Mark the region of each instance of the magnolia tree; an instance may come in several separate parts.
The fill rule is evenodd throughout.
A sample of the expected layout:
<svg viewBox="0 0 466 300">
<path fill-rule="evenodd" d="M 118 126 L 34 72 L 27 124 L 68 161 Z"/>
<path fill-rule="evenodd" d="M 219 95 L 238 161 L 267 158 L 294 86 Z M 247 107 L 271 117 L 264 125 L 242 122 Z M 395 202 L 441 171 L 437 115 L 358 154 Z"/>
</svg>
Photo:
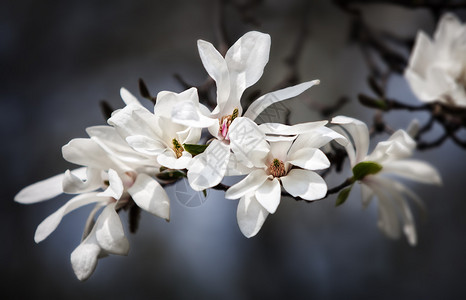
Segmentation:
<svg viewBox="0 0 466 300">
<path fill-rule="evenodd" d="M 269 59 L 271 38 L 268 34 L 256 31 L 247 32 L 225 51 L 220 51 L 207 41 L 199 40 L 197 46 L 201 61 L 212 81 L 200 87 L 188 87 L 182 92 L 161 91 L 154 98 L 140 79 L 140 94 L 154 103 L 153 111 L 147 109 L 127 90 L 121 87 L 121 97 L 126 106 L 115 111 L 104 103 L 108 116 L 107 125 L 86 128 L 89 138 L 75 138 L 62 148 L 63 158 L 80 167 L 23 188 L 14 199 L 24 205 L 44 201 L 63 193 L 73 195 L 70 200 L 39 224 L 34 237 L 37 244 L 47 238 L 57 227 L 66 214 L 85 205 L 95 205 L 84 225 L 82 241 L 71 254 L 71 263 L 78 280 L 87 280 L 95 270 L 98 259 L 113 254 L 126 256 L 130 248 L 118 212 L 129 209 L 130 231 L 134 232 L 137 226 L 137 216 L 141 209 L 157 217 L 170 221 L 170 199 L 164 188 L 186 178 L 192 190 L 205 192 L 209 189 L 224 190 L 226 199 L 238 200 L 236 215 L 240 231 L 249 239 L 258 234 L 268 216 L 275 213 L 282 200 L 333 201 L 338 206 L 345 202 L 354 185 L 361 185 L 363 207 L 375 200 L 378 210 L 378 228 L 391 239 L 404 235 L 412 247 L 417 243 L 416 228 L 409 202 L 422 206 L 422 200 L 402 182 L 406 179 L 424 184 L 441 185 L 441 176 L 429 162 L 409 158 L 416 150 L 433 148 L 449 138 L 464 148 L 466 143 L 460 140 L 456 134 L 466 123 L 466 27 L 452 12 L 442 15 L 432 38 L 420 30 L 413 44 L 405 43 L 408 50 L 412 48 L 409 60 L 387 46 L 361 18 L 359 12 L 343 1 L 337 2 L 342 9 L 353 16 L 356 32 L 355 38 L 366 51 L 370 70 L 369 85 L 376 96 L 359 95 L 361 104 L 377 109 L 371 130 L 362 121 L 336 113 L 338 107 L 327 107 L 324 120 L 289 125 L 288 117 L 284 123 L 262 122 L 261 113 L 272 105 L 296 97 L 319 83 L 317 79 L 283 87 L 249 101 L 243 97 L 243 92 L 259 80 Z M 383 120 L 381 112 L 396 109 L 429 111 L 431 117 L 427 124 L 412 123 L 408 129 L 390 130 Z M 394 73 L 402 73 L 420 102 L 416 107 L 386 96 L 385 81 Z M 427 142 L 422 139 L 435 121 L 442 125 L 446 132 L 437 141 Z M 328 173 L 347 171 L 348 177 L 337 186 L 329 188 L 325 179 Z M 221 182 L 225 176 L 244 175 L 242 179 L 230 187 Z M 370 141 L 376 133 L 390 132 L 390 136 L 372 147 Z M 380 55 L 383 65 L 370 63 L 374 55 Z"/>
</svg>

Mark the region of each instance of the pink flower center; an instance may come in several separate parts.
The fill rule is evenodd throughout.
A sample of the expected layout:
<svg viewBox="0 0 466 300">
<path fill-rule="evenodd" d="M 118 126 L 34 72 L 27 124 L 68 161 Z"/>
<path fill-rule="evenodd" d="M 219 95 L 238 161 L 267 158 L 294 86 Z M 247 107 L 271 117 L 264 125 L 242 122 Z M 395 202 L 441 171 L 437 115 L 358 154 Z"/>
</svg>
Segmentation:
<svg viewBox="0 0 466 300">
<path fill-rule="evenodd" d="M 232 113 L 231 115 L 226 115 L 222 117 L 219 121 L 219 127 L 220 125 L 219 132 L 219 133 L 224 139 L 229 140 L 228 133 L 229 127 L 235 118 L 239 116 L 238 115 L 239 112 L 237 108 L 235 108 Z"/>
</svg>

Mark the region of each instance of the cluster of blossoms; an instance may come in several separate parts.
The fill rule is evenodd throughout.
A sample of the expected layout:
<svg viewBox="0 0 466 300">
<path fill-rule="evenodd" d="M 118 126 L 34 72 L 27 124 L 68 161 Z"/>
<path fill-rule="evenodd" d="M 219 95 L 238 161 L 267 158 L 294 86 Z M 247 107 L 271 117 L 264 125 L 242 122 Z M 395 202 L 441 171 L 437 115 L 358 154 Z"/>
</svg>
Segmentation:
<svg viewBox="0 0 466 300">
<path fill-rule="evenodd" d="M 270 105 L 299 95 L 320 81 L 314 80 L 266 94 L 253 101 L 245 112 L 240 104 L 243 92 L 259 80 L 268 61 L 270 46 L 270 36 L 259 32 L 247 32 L 222 56 L 210 43 L 200 40 L 197 45 L 203 65 L 216 84 L 216 107 L 211 111 L 199 101 L 196 87 L 180 93 L 165 91 L 158 93 L 153 114 L 125 89 L 121 88 L 121 96 L 126 105 L 123 109 L 114 111 L 108 121 L 109 125 L 86 128 L 89 138 L 72 139 L 62 150 L 64 159 L 81 167 L 26 187 L 14 198 L 18 202 L 28 204 L 50 199 L 62 193 L 76 195 L 38 226 L 34 237 L 37 243 L 48 237 L 57 227 L 66 214 L 84 205 L 95 204 L 86 222 L 81 243 L 71 254 L 71 264 L 78 279 L 85 280 L 92 274 L 99 258 L 112 254 L 127 255 L 129 247 L 118 212 L 136 207 L 168 221 L 170 217 L 170 200 L 163 187 L 185 176 L 193 190 L 200 191 L 219 186 L 225 176 L 246 175 L 241 181 L 226 189 L 225 198 L 238 200 L 237 219 L 240 230 L 248 238 L 259 232 L 268 215 L 276 211 L 283 195 L 309 201 L 326 198 L 329 190 L 321 172 L 332 165 L 323 150 L 337 147 L 346 149 L 353 173 L 339 197 L 346 197 L 354 183 L 361 183 L 364 206 L 376 195 L 378 201 L 380 229 L 390 237 L 396 238 L 401 234 L 400 223 L 410 244 L 416 244 L 416 233 L 413 219 L 406 198 L 421 202 L 414 193 L 395 179 L 383 175 L 390 173 L 423 183 L 438 184 L 442 181 L 435 169 L 426 162 L 406 159 L 414 153 L 415 141 L 403 130 L 396 131 L 387 141 L 379 143 L 371 154 L 367 154 L 369 146 L 369 133 L 365 124 L 349 117 L 339 116 L 332 119 L 331 124 L 321 121 L 290 125 L 275 123 L 256 124 L 255 119 Z M 201 144 L 203 129 L 207 129 L 212 138 L 205 144 Z"/>
</svg>

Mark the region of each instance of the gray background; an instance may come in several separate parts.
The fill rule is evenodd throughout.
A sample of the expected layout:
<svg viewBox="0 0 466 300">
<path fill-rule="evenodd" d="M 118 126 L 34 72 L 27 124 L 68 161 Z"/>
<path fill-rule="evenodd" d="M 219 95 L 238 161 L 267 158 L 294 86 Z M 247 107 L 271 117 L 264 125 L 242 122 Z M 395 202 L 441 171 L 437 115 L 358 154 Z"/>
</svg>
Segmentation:
<svg viewBox="0 0 466 300">
<path fill-rule="evenodd" d="M 25 206 L 13 202 L 14 195 L 23 187 L 74 167 L 61 158 L 61 147 L 74 137 L 85 137 L 85 127 L 105 123 L 98 106 L 99 100 L 106 99 L 116 108 L 124 106 L 118 96 L 122 85 L 137 95 L 137 78 L 144 78 L 153 94 L 162 90 L 183 91 L 172 75 L 180 72 L 192 84 L 202 83 L 206 75 L 197 53 L 196 40 L 201 38 L 215 43 L 214 26 L 215 7 L 213 1 L 22 1 L 2 1 L 0 5 L 0 128 L 3 140 L 1 152 L 3 198 L 0 203 L 1 245 L 1 294 L 7 298 L 101 298 L 214 299 L 300 298 L 417 299 L 460 298 L 465 296 L 466 204 L 464 200 L 465 151 L 448 142 L 436 149 L 417 154 L 418 158 L 427 159 L 439 169 L 444 181 L 443 188 L 406 183 L 425 199 L 429 218 L 423 219 L 415 210 L 419 240 L 418 246 L 410 247 L 404 238 L 397 241 L 388 240 L 376 227 L 377 214 L 375 202 L 366 210 L 361 209 L 359 189 L 354 191 L 345 205 L 334 209 L 334 197 L 310 205 L 283 198 L 276 214 L 269 216 L 258 236 L 247 240 L 239 231 L 236 221 L 237 201 L 225 200 L 222 192 L 212 191 L 203 206 L 189 208 L 176 201 L 176 186 L 168 189 L 172 199 L 171 223 L 143 213 L 139 231 L 134 236 L 128 233 L 131 249 L 128 257 L 113 256 L 100 260 L 96 271 L 87 282 L 81 283 L 75 278 L 68 257 L 79 243 L 85 220 L 90 208 L 86 207 L 65 217 L 58 229 L 45 241 L 37 245 L 32 241 L 36 226 L 70 197 L 65 196 L 35 205 Z M 365 80 L 367 71 L 358 47 L 348 43 L 349 17 L 326 1 L 312 1 L 309 10 L 309 37 L 299 69 L 302 80 L 320 79 L 322 83 L 301 97 L 285 104 L 293 110 L 292 123 L 316 120 L 320 118 L 309 106 L 309 102 L 332 103 L 344 94 L 353 101 L 340 112 L 370 122 L 374 111 L 359 106 L 355 98 L 358 92 L 369 92 Z M 290 51 L 299 26 L 298 15 L 303 11 L 303 1 L 276 1 L 264 1 L 254 14 L 261 23 L 260 27 L 245 25 L 232 6 L 227 9 L 227 32 L 233 41 L 252 28 L 272 35 L 271 59 L 257 87 L 267 92 L 287 74 L 283 60 Z M 436 26 L 426 10 L 409 10 L 386 6 L 372 6 L 365 11 L 365 16 L 374 26 L 412 37 L 419 27 L 431 34 Z M 391 95 L 407 102 L 417 103 L 403 78 L 392 78 L 389 91 Z M 405 128 L 414 116 L 425 122 L 427 114 L 388 113 L 385 118 L 394 128 Z M 349 174 L 328 178 L 331 187 Z M 441 131 L 435 128 L 432 138 Z"/>
</svg>

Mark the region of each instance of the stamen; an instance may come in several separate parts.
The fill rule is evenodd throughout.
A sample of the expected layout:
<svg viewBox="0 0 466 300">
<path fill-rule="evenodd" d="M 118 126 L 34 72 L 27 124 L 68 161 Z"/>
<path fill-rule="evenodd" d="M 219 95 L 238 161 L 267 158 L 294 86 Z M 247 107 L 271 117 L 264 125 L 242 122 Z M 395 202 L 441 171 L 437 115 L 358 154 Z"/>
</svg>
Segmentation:
<svg viewBox="0 0 466 300">
<path fill-rule="evenodd" d="M 235 108 L 232 113 L 231 115 L 226 115 L 219 119 L 219 127 L 220 125 L 219 131 L 221 136 L 228 140 L 228 131 L 229 127 L 235 118 L 237 118 L 239 114 L 239 112 L 238 108 Z"/>
<path fill-rule="evenodd" d="M 279 160 L 280 159 L 275 158 L 269 166 L 268 170 L 271 175 L 275 177 L 281 177 L 285 175 L 286 175 L 285 165 L 284 165 L 283 161 Z"/>
<path fill-rule="evenodd" d="M 183 146 L 181 146 L 181 145 L 176 138 L 174 138 L 172 139 L 173 149 L 175 153 L 177 158 L 181 157 L 184 150 Z"/>
</svg>

